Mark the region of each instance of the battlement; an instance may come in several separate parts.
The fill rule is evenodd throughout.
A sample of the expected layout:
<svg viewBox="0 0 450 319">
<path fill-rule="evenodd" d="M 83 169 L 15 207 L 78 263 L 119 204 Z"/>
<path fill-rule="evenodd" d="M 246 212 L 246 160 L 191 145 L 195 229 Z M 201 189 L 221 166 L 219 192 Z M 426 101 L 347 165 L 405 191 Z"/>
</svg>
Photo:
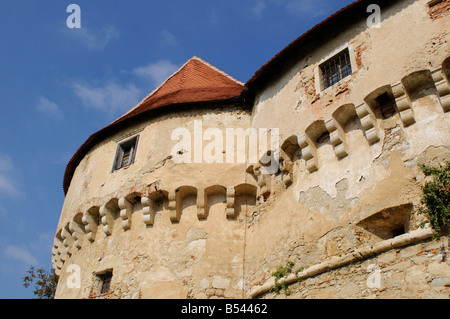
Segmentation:
<svg viewBox="0 0 450 319">
<path fill-rule="evenodd" d="M 418 98 L 427 95 L 434 95 L 438 97 L 442 108 L 441 114 L 450 111 L 450 86 L 448 81 L 449 75 L 445 73 L 443 67 L 413 72 L 394 84 L 388 84 L 374 90 L 361 102 L 354 104 L 345 104 L 337 107 L 330 118 L 316 120 L 309 125 L 303 134 L 288 137 L 281 143 L 280 158 L 280 169 L 284 186 L 289 187 L 297 177 L 293 176 L 294 154 L 299 151 L 309 173 L 313 174 L 322 167 L 320 159 L 321 153 L 319 149 L 326 143 L 331 143 L 337 160 L 341 160 L 359 150 L 351 143 L 361 143 L 348 136 L 349 129 L 360 129 L 369 145 L 375 145 L 383 136 L 382 120 L 397 116 L 396 122 L 404 128 L 409 127 L 417 122 L 427 120 L 418 109 L 422 107 L 415 103 Z M 52 262 L 57 273 L 76 251 L 82 250 L 84 246 L 94 244 L 99 236 L 97 232 L 103 232 L 105 237 L 114 236 L 120 230 L 114 224 L 119 224 L 122 231 L 128 231 L 132 226 L 136 204 L 141 204 L 143 222 L 148 228 L 155 227 L 155 216 L 158 206 L 167 205 L 171 223 L 180 223 L 185 199 L 194 196 L 198 220 L 208 220 L 210 199 L 219 194 L 225 204 L 224 217 L 232 222 L 239 216 L 240 206 L 244 200 L 253 206 L 257 205 L 257 197 L 263 196 L 263 202 L 270 194 L 271 176 L 259 173 L 257 165 L 251 165 L 248 170 L 256 177 L 258 186 L 244 182 L 235 186 L 212 185 L 206 188 L 199 188 L 187 185 L 170 190 L 160 189 L 159 184 L 144 186 L 138 186 L 128 190 L 125 195 L 115 195 L 106 200 L 95 199 L 93 204 L 83 205 L 73 216 L 72 220 L 57 232 L 54 240 Z"/>
<path fill-rule="evenodd" d="M 80 208 L 70 221 L 61 229 L 56 234 L 52 251 L 53 256 L 52 261 L 57 274 L 61 271 L 62 266 L 69 260 L 72 255 L 87 245 L 93 245 L 100 236 L 97 232 L 103 232 L 103 236 L 108 237 L 117 235 L 116 232 L 129 230 L 132 226 L 133 216 L 138 203 L 142 212 L 143 218 L 142 220 L 148 230 L 153 227 L 158 227 L 155 223 L 155 215 L 161 212 L 163 206 L 167 207 L 171 223 L 179 223 L 188 197 L 194 197 L 197 210 L 197 220 L 208 220 L 210 206 L 219 200 L 226 204 L 223 213 L 223 218 L 231 222 L 238 217 L 243 205 L 256 206 L 256 186 L 244 183 L 231 187 L 227 187 L 220 185 L 213 185 L 203 189 L 199 189 L 193 186 L 182 186 L 170 191 L 159 189 L 157 185 L 138 187 L 129 190 L 127 195 L 114 197 L 105 202 L 97 201 L 84 211 Z M 115 227 L 116 223 L 121 227 Z"/>
<path fill-rule="evenodd" d="M 336 161 L 344 161 L 349 155 L 359 156 L 358 152 L 365 152 L 361 145 L 373 146 L 383 140 L 385 126 L 382 122 L 389 121 L 391 127 L 397 125 L 406 130 L 418 121 L 427 126 L 431 117 L 447 115 L 450 108 L 450 90 L 448 64 L 450 64 L 450 58 L 446 58 L 441 67 L 430 70 L 421 70 L 410 73 L 396 83 L 383 85 L 369 93 L 363 100 L 338 106 L 333 111 L 330 118 L 317 119 L 308 125 L 304 132 L 285 138 L 281 143 L 281 149 L 279 153 L 280 169 L 283 180 L 287 187 L 293 183 L 293 169 L 295 160 L 302 159 L 308 172 L 312 175 L 323 166 L 330 165 L 331 157 L 320 148 L 331 144 Z M 248 170 L 254 173 L 258 181 L 258 196 L 270 194 L 270 177 L 257 172 L 261 164 L 249 166 Z M 435 98 L 435 100 L 417 101 L 425 97 Z M 351 167 L 340 166 L 343 172 L 348 171 Z M 363 134 L 354 134 L 354 130 L 359 130 Z M 437 101 L 442 108 L 435 108 Z M 365 138 L 365 144 L 361 137 Z M 349 161 L 346 165 L 352 165 Z"/>
<path fill-rule="evenodd" d="M 191 59 L 136 106 L 109 126 L 92 135 L 69 162 L 64 179 L 65 200 L 53 245 L 53 265 L 60 279 L 56 296 L 66 298 L 89 298 L 103 293 L 101 286 L 107 283 L 113 297 L 129 298 L 273 298 L 272 289 L 288 285 L 296 298 L 315 298 L 448 297 L 448 263 L 439 242 L 435 241 L 427 218 L 420 209 L 426 179 L 418 164 L 436 166 L 450 160 L 450 59 L 448 51 L 448 5 L 426 0 L 380 1 L 382 12 L 379 27 L 368 26 L 366 19 L 368 1 L 356 1 L 299 37 L 260 69 L 245 85 L 198 58 Z M 285 264 L 295 268 L 283 280 L 275 273 Z M 72 265 L 78 270 L 79 288 L 72 288 Z M 385 279 L 385 287 L 378 279 Z"/>
</svg>

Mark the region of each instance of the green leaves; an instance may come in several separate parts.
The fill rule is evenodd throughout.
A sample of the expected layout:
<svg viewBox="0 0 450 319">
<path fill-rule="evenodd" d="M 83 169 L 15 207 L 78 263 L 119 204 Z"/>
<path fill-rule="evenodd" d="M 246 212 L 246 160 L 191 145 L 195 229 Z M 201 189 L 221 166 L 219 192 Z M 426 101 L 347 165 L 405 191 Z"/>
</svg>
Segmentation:
<svg viewBox="0 0 450 319">
<path fill-rule="evenodd" d="M 423 188 L 423 196 L 420 202 L 424 205 L 419 211 L 427 216 L 432 228 L 436 231 L 436 237 L 440 238 L 444 231 L 448 231 L 450 216 L 450 161 L 448 161 L 444 167 L 431 167 L 421 164 L 419 164 L 424 174 L 432 177 L 432 181 L 428 181 Z"/>
<path fill-rule="evenodd" d="M 292 273 L 295 263 L 291 261 L 287 261 L 285 266 L 280 265 L 277 270 L 271 274 L 275 277 L 275 284 L 272 288 L 272 292 L 273 291 L 277 293 L 281 291 L 282 290 L 286 292 L 289 296 L 290 292 L 288 288 L 288 284 L 284 281 L 280 284 L 279 280 L 291 273 Z M 300 267 L 294 272 L 296 276 L 297 276 L 299 272 L 303 271 L 306 267 Z"/>
</svg>

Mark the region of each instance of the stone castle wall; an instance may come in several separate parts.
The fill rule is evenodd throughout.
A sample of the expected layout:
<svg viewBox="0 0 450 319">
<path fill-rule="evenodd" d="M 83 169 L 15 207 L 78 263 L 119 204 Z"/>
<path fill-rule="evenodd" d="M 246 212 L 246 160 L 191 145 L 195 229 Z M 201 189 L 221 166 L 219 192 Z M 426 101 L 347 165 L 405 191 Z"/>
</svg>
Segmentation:
<svg viewBox="0 0 450 319">
<path fill-rule="evenodd" d="M 430 9 L 426 1 L 400 1 L 384 12 L 380 28 L 367 28 L 363 19 L 346 30 L 339 29 L 339 37 L 332 33 L 320 39 L 321 46 L 299 53 L 298 59 L 257 94 L 252 120 L 253 127 L 264 127 L 270 124 L 279 128 L 293 184 L 286 188 L 282 181 L 287 172 L 264 180 L 265 188 L 271 190 L 267 200 L 260 204 L 250 222 L 246 248 L 247 292 L 272 280 L 271 274 L 288 261 L 293 261 L 299 267 L 310 267 L 368 245 L 375 245 L 381 241 L 416 230 L 425 220 L 418 212 L 424 179 L 418 164 L 440 165 L 449 160 L 450 154 L 448 99 L 449 49 L 448 19 L 435 19 L 429 15 Z M 353 51 L 353 74 L 324 91 L 316 84 L 318 67 L 322 61 L 343 48 Z M 383 117 L 377 98 L 385 93 L 398 108 L 394 115 Z M 404 32 L 409 28 L 415 32 Z"/>
<path fill-rule="evenodd" d="M 449 261 L 441 262 L 440 249 L 442 243 L 431 240 L 432 231 L 418 227 L 426 220 L 418 212 L 425 178 L 417 164 L 439 165 L 450 159 L 450 64 L 448 11 L 431 7 L 426 0 L 404 0 L 383 9 L 381 28 L 367 28 L 365 17 L 324 34 L 307 48 L 265 87 L 259 88 L 252 110 L 239 105 L 210 109 L 185 110 L 143 120 L 98 144 L 86 155 L 75 171 L 62 211 L 53 249 L 53 264 L 60 277 L 56 296 L 60 298 L 85 298 L 98 296 L 99 275 L 112 270 L 111 292 L 107 297 L 130 298 L 229 298 L 264 297 L 317 298 L 448 297 Z M 205 128 L 279 129 L 280 135 L 280 168 L 275 174 L 261 174 L 261 163 L 175 163 L 170 155 L 176 142 L 171 140 L 171 133 L 177 127 L 194 128 L 194 121 L 201 121 Z M 320 82 L 320 64 L 343 49 L 349 49 L 353 73 L 330 88 L 322 89 Z M 139 144 L 134 165 L 118 171 L 111 170 L 118 141 L 139 133 Z M 305 269 L 288 278 L 290 294 L 270 292 L 274 285 L 273 272 L 289 261 Z M 77 265 L 81 271 L 81 288 L 70 288 L 71 265 Z M 370 270 L 382 275 L 382 285 L 371 288 L 368 279 Z M 387 114 L 379 101 L 382 95 L 395 112 Z"/>
<path fill-rule="evenodd" d="M 389 248 L 375 257 L 371 257 L 360 255 L 358 259 L 354 253 L 351 262 L 342 261 L 342 266 L 338 262 L 334 268 L 332 263 L 323 265 L 322 269 L 313 270 L 308 275 L 308 268 L 303 271 L 291 274 L 291 284 L 285 288 L 281 287 L 282 279 L 277 282 L 280 288 L 275 292 L 275 282 L 271 282 L 265 288 L 260 290 L 259 298 L 304 299 L 314 298 L 325 299 L 333 298 L 370 299 L 391 299 L 406 298 L 445 299 L 449 298 L 450 279 L 448 275 L 449 263 L 443 261 L 442 246 L 443 242 L 422 238 L 417 243 L 406 246 L 398 246 Z M 295 265 L 292 272 L 296 271 Z M 257 288 L 252 292 L 257 293 Z"/>
</svg>

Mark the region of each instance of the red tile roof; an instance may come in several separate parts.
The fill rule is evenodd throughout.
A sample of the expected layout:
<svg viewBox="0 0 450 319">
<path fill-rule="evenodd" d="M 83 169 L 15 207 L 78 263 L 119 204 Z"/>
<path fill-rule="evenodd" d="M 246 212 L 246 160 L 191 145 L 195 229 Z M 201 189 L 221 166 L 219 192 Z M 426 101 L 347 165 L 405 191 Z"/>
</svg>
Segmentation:
<svg viewBox="0 0 450 319">
<path fill-rule="evenodd" d="M 259 69 L 255 73 L 246 83 L 242 94 L 243 100 L 252 101 L 255 91 L 262 87 L 274 77 L 278 76 L 280 72 L 285 66 L 287 61 L 293 57 L 298 56 L 306 42 L 315 38 L 321 33 L 336 27 L 335 24 L 346 20 L 351 23 L 359 18 L 368 16 L 366 11 L 367 5 L 372 3 L 381 5 L 390 4 L 394 0 L 357 0 L 336 12 L 309 30 L 293 41 Z"/>
<path fill-rule="evenodd" d="M 298 53 L 306 42 L 324 31 L 329 30 L 334 24 L 347 19 L 351 21 L 366 15 L 366 6 L 370 3 L 376 3 L 382 5 L 393 4 L 394 0 L 357 0 L 338 11 L 306 32 L 295 40 L 259 69 L 245 85 L 197 57 L 194 57 L 187 62 L 176 72 L 145 98 L 136 106 L 105 128 L 90 136 L 78 150 L 69 162 L 66 168 L 63 187 L 66 194 L 76 167 L 87 152 L 100 139 L 116 131 L 121 124 L 126 125 L 130 119 L 134 119 L 139 115 L 150 111 L 166 109 L 166 106 L 204 102 L 219 102 L 239 98 L 244 104 L 252 104 L 256 90 L 279 73 L 287 61 Z"/>
<path fill-rule="evenodd" d="M 155 110 L 177 105 L 190 105 L 194 106 L 198 103 L 211 102 L 224 102 L 234 100 L 239 97 L 243 89 L 244 84 L 197 57 L 194 57 L 189 60 L 177 71 L 168 78 L 159 86 L 134 107 L 109 125 L 90 136 L 74 155 L 69 162 L 66 167 L 63 184 L 64 192 L 66 195 L 76 168 L 89 149 L 95 145 L 98 141 L 115 132 L 131 120 L 138 118 L 138 116 Z"/>
<path fill-rule="evenodd" d="M 223 72 L 201 59 L 195 56 L 184 64 L 181 68 L 168 78 L 157 88 L 135 107 L 114 122 L 121 121 L 126 118 L 132 117 L 143 112 L 172 104 L 174 104 L 213 101 L 230 99 L 239 96 L 243 88 L 244 84 Z"/>
</svg>

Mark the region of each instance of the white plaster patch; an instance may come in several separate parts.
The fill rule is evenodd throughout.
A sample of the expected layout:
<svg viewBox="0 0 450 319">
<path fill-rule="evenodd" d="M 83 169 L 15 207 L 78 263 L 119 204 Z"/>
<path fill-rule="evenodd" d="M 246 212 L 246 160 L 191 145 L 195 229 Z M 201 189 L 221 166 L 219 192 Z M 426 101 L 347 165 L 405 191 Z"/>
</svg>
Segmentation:
<svg viewBox="0 0 450 319">
<path fill-rule="evenodd" d="M 214 288 L 227 289 L 230 285 L 230 279 L 219 276 L 215 276 L 213 277 L 212 286 Z"/>
</svg>

